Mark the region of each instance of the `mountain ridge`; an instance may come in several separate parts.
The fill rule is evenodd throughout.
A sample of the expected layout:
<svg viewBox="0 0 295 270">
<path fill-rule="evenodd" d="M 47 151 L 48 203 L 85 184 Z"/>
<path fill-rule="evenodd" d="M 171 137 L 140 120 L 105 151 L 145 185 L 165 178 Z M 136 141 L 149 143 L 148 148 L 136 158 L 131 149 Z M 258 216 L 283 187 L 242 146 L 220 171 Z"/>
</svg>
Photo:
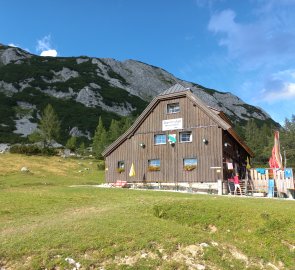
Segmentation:
<svg viewBox="0 0 295 270">
<path fill-rule="evenodd" d="M 130 115 L 136 116 L 142 112 L 152 98 L 177 83 L 190 88 L 194 94 L 209 106 L 223 111 L 234 124 L 242 124 L 250 119 L 255 119 L 259 122 L 266 122 L 277 125 L 266 112 L 259 108 L 243 102 L 240 98 L 228 92 L 223 92 L 207 88 L 198 84 L 177 78 L 162 68 L 131 59 L 120 61 L 110 58 L 99 58 L 83 56 L 75 57 L 42 57 L 27 52 L 19 48 L 7 46 L 0 44 L 0 104 L 2 108 L 0 122 L 0 142 L 9 142 L 21 140 L 31 133 L 35 128 L 41 112 L 47 103 L 52 103 L 62 121 L 66 121 L 62 127 L 62 138 L 69 137 L 73 128 L 79 136 L 83 136 L 88 139 L 93 135 L 99 116 L 104 119 L 106 126 L 110 124 L 111 119 L 118 119 Z"/>
</svg>

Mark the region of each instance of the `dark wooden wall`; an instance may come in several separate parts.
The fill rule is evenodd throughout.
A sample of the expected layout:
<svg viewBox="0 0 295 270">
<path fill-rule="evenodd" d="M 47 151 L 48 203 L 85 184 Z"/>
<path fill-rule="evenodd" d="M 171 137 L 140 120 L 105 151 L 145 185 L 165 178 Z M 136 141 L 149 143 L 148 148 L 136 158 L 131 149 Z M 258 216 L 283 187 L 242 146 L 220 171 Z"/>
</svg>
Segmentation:
<svg viewBox="0 0 295 270">
<path fill-rule="evenodd" d="M 228 170 L 227 166 L 227 162 L 232 162 L 235 169 L 235 164 L 237 164 L 238 171 L 237 169 L 237 171 L 242 179 L 245 178 L 246 170 L 246 161 L 249 156 L 244 148 L 241 147 L 237 142 L 227 131 L 223 131 L 223 161 L 224 179 L 227 179 L 231 177 L 231 175 L 236 171 L 234 170 Z"/>
<path fill-rule="evenodd" d="M 218 127 L 216 122 L 200 108 L 194 104 L 190 99 L 186 97 L 176 99 L 161 101 L 139 127 L 131 138 L 127 140 L 116 148 L 110 155 L 106 157 L 106 178 L 107 182 L 113 182 L 117 180 L 125 180 L 129 182 L 166 182 L 170 183 L 191 182 L 215 182 L 223 175 L 218 175 L 215 169 L 209 167 L 222 167 L 222 154 L 223 148 L 222 129 Z M 177 142 L 174 147 L 167 142 L 165 145 L 154 145 L 154 135 L 159 133 L 168 135 L 171 131 L 162 132 L 162 120 L 177 118 L 183 118 L 183 130 L 177 130 L 173 131 L 177 134 Z M 197 168 L 191 171 L 183 171 L 183 158 L 197 158 L 198 163 Z M 161 159 L 161 167 L 160 171 L 148 171 L 148 159 Z M 192 142 L 180 143 L 178 135 L 180 131 L 192 131 Z M 180 102 L 180 112 L 172 114 L 166 114 L 167 103 Z M 117 172 L 117 167 L 118 161 L 125 161 L 125 172 L 121 173 Z M 129 171 L 132 163 L 134 163 L 136 175 L 135 177 L 129 177 Z M 145 143 L 145 148 L 140 147 L 140 143 Z M 203 138 L 207 140 L 209 144 L 204 144 Z"/>
</svg>

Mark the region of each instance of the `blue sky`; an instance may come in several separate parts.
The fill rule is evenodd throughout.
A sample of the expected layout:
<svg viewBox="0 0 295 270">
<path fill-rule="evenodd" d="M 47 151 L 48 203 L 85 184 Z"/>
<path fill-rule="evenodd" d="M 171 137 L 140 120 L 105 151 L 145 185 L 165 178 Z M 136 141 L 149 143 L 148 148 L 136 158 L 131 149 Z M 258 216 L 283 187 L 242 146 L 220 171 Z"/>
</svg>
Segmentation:
<svg viewBox="0 0 295 270">
<path fill-rule="evenodd" d="M 12 1 L 0 0 L 1 8 L 0 25 L 0 43 L 13 44 L 36 54 L 64 56 L 77 56 L 108 57 L 120 60 L 133 59 L 163 68 L 179 78 L 200 84 L 207 87 L 235 94 L 248 103 L 262 108 L 271 115 L 274 120 L 283 123 L 285 117 L 290 118 L 295 111 L 295 0 L 70 0 L 16 0 Z"/>
</svg>

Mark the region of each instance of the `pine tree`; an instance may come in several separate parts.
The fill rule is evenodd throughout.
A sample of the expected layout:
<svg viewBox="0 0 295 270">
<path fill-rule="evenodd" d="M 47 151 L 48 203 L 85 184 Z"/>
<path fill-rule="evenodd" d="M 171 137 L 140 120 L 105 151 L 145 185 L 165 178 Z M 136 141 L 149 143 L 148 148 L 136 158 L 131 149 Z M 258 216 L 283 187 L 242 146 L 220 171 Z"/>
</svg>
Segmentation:
<svg viewBox="0 0 295 270">
<path fill-rule="evenodd" d="M 281 148 L 282 155 L 284 156 L 284 150 L 286 156 L 287 162 L 287 166 L 290 167 L 294 167 L 295 165 L 295 115 L 291 115 L 291 119 L 286 118 L 283 127 L 283 129 L 280 134 Z"/>
<path fill-rule="evenodd" d="M 108 135 L 104 127 L 103 122 L 101 116 L 99 119 L 98 125 L 95 131 L 95 133 L 93 139 L 92 150 L 96 158 L 101 159 L 103 150 L 104 150 L 108 143 Z"/>
<path fill-rule="evenodd" d="M 82 157 L 84 155 L 86 150 L 85 144 L 86 143 L 82 142 L 77 150 L 77 151 Z"/>
<path fill-rule="evenodd" d="M 252 119 L 248 121 L 245 128 L 245 139 L 247 144 L 251 149 L 255 150 L 257 145 L 257 137 L 259 134 L 259 130 L 254 120 Z"/>
<path fill-rule="evenodd" d="M 49 103 L 44 110 L 41 117 L 40 122 L 39 122 L 37 131 L 36 131 L 28 138 L 32 141 L 40 141 L 40 139 L 43 143 L 44 147 L 48 147 L 51 144 L 52 140 L 58 140 L 60 133 L 60 122 L 57 115 L 52 107 Z"/>
<path fill-rule="evenodd" d="M 240 136 L 242 140 L 245 140 L 245 128 L 242 127 L 239 123 L 235 123 L 234 126 L 234 128 L 238 135 Z"/>
<path fill-rule="evenodd" d="M 77 138 L 75 136 L 71 136 L 67 141 L 66 144 L 66 148 L 70 149 L 71 151 L 75 151 L 77 146 Z"/>
<path fill-rule="evenodd" d="M 269 158 L 271 155 L 271 153 L 273 145 L 273 135 L 272 128 L 267 125 L 268 124 L 263 124 L 259 131 L 259 135 L 258 140 L 259 146 L 257 150 L 259 151 L 258 156 L 257 154 L 257 159 L 259 159 L 264 165 L 268 167 L 268 164 Z"/>
<path fill-rule="evenodd" d="M 113 119 L 111 122 L 108 132 L 108 142 L 109 144 L 115 141 L 122 133 L 122 128 L 121 130 L 119 122 Z"/>
<path fill-rule="evenodd" d="M 123 118 L 120 122 L 121 128 L 121 134 L 122 134 L 130 128 L 134 121 L 133 117 L 128 116 L 128 117 Z"/>
</svg>

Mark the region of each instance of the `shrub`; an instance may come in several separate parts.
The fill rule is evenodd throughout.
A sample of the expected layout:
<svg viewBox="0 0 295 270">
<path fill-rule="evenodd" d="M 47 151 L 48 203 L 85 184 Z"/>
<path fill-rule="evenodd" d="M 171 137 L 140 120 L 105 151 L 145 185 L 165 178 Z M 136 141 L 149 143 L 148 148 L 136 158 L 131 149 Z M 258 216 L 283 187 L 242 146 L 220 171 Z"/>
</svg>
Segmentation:
<svg viewBox="0 0 295 270">
<path fill-rule="evenodd" d="M 23 144 L 19 145 L 20 144 L 11 146 L 10 151 L 10 153 L 15 153 L 29 155 L 46 155 L 48 156 L 57 155 L 58 152 L 59 151 L 53 148 L 41 148 L 40 146 L 36 145 L 25 145 Z"/>
<path fill-rule="evenodd" d="M 105 168 L 105 164 L 104 160 L 99 160 L 97 164 L 98 170 L 104 170 Z"/>
<path fill-rule="evenodd" d="M 30 155 L 37 155 L 42 153 L 42 149 L 39 146 L 35 145 L 26 145 L 20 144 L 22 145 L 15 145 L 11 146 L 10 151 L 12 153 L 16 153 Z"/>
<path fill-rule="evenodd" d="M 43 148 L 41 153 L 43 154 L 41 155 L 52 156 L 57 155 L 59 151 L 57 149 L 53 148 Z"/>
</svg>

